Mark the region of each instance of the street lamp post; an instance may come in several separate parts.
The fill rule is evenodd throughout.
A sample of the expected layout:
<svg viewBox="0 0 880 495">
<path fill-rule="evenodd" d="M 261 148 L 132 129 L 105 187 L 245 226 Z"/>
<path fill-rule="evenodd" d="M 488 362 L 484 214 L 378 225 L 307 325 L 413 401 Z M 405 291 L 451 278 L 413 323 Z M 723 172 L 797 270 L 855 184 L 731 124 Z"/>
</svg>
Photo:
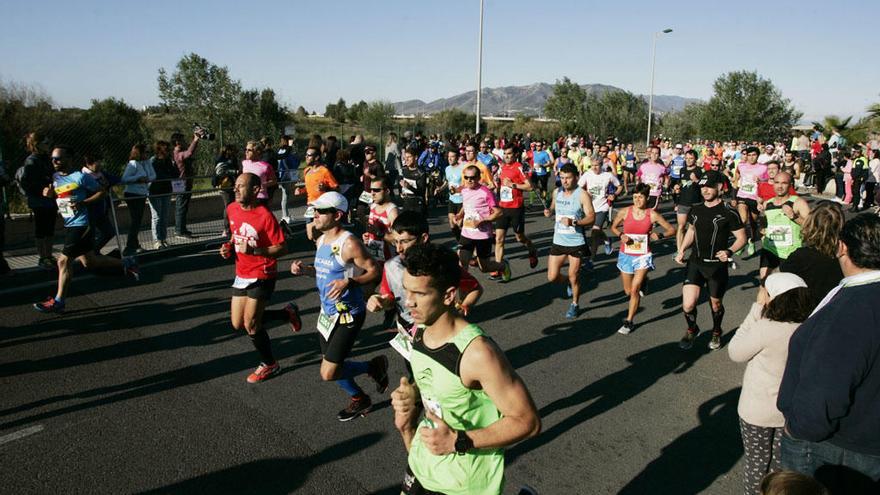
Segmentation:
<svg viewBox="0 0 880 495">
<path fill-rule="evenodd" d="M 481 97 L 481 82 L 482 60 L 483 30 L 483 11 L 484 1 L 480 0 L 479 34 L 478 53 L 478 69 L 477 78 L 476 101 L 476 114 L 475 133 L 480 135 Z"/>
<path fill-rule="evenodd" d="M 655 74 L 656 56 L 656 46 L 657 40 L 661 34 L 666 34 L 671 33 L 674 29 L 668 28 L 653 34 L 652 49 L 652 60 L 651 81 L 649 97 L 648 119 L 646 143 L 646 148 L 650 146 L 652 119 L 653 106 L 654 86 Z"/>
</svg>

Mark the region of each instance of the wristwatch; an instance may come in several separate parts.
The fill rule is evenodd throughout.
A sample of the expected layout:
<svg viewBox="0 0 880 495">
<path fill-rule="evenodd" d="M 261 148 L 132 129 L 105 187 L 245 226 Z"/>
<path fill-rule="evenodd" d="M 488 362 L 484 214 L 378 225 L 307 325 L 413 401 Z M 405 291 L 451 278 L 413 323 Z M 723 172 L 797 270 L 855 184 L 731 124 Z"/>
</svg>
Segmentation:
<svg viewBox="0 0 880 495">
<path fill-rule="evenodd" d="M 467 436 L 466 432 L 462 430 L 456 430 L 457 437 L 454 446 L 456 453 L 460 455 L 464 454 L 470 450 L 474 447 L 473 442 L 471 438 Z"/>
</svg>

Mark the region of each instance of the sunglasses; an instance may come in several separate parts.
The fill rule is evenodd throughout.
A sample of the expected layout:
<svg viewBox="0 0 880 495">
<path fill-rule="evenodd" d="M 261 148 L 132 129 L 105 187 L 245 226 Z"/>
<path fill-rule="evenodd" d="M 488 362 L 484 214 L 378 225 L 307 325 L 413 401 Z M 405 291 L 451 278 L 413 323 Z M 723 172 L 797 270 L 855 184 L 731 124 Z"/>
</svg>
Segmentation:
<svg viewBox="0 0 880 495">
<path fill-rule="evenodd" d="M 312 157 L 319 156 L 315 153 L 306 153 L 305 156 L 310 157 Z"/>
<path fill-rule="evenodd" d="M 52 155 L 51 160 L 54 161 L 60 162 L 62 159 L 62 157 L 60 156 L 53 156 Z"/>
<path fill-rule="evenodd" d="M 463 180 L 468 180 L 473 181 L 477 180 L 478 176 L 462 176 Z"/>
<path fill-rule="evenodd" d="M 384 191 L 384 188 L 370 188 L 370 192 L 375 193 L 381 192 Z"/>
<path fill-rule="evenodd" d="M 316 208 L 315 211 L 316 213 L 324 215 L 334 214 L 337 210 L 335 207 L 330 207 L 326 208 Z"/>
</svg>

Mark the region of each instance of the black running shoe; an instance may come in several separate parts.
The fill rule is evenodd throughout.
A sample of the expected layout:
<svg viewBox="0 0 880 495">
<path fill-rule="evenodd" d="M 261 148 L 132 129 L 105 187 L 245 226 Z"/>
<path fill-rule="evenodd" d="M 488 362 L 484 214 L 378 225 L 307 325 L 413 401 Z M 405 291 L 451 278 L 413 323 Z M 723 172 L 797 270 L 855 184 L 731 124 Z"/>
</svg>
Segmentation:
<svg viewBox="0 0 880 495">
<path fill-rule="evenodd" d="M 362 396 L 352 396 L 349 405 L 338 413 L 337 419 L 342 422 L 346 422 L 360 416 L 365 416 L 370 411 L 372 404 L 370 397 L 364 393 Z"/>
<path fill-rule="evenodd" d="M 691 349 L 696 338 L 699 333 L 699 329 L 697 328 L 692 329 L 688 328 L 685 334 L 682 338 L 679 343 L 679 347 L 684 350 L 688 350 Z"/>
</svg>

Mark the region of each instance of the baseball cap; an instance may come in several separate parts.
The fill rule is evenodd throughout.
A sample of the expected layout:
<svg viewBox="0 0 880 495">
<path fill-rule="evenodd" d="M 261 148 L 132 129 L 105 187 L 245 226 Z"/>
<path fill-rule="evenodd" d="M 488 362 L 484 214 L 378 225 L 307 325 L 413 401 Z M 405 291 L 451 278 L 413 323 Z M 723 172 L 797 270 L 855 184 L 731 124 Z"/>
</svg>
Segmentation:
<svg viewBox="0 0 880 495">
<path fill-rule="evenodd" d="M 366 145 L 364 149 L 366 151 L 376 151 L 376 147 L 373 145 Z"/>
<path fill-rule="evenodd" d="M 714 187 L 725 182 L 722 174 L 714 170 L 710 170 L 704 174 L 701 178 L 699 182 L 699 187 Z"/>
<path fill-rule="evenodd" d="M 677 149 L 683 149 L 683 145 L 679 143 L 680 144 L 676 144 L 675 147 Z"/>
<path fill-rule="evenodd" d="M 344 211 L 348 211 L 348 200 L 341 194 L 334 191 L 324 192 L 312 205 L 315 209 L 336 208 L 337 210 Z"/>
<path fill-rule="evenodd" d="M 802 287 L 806 288 L 807 286 L 806 282 L 799 276 L 795 274 L 786 272 L 778 272 L 770 275 L 764 280 L 764 286 L 768 293 L 771 299 L 792 289 Z"/>
</svg>

